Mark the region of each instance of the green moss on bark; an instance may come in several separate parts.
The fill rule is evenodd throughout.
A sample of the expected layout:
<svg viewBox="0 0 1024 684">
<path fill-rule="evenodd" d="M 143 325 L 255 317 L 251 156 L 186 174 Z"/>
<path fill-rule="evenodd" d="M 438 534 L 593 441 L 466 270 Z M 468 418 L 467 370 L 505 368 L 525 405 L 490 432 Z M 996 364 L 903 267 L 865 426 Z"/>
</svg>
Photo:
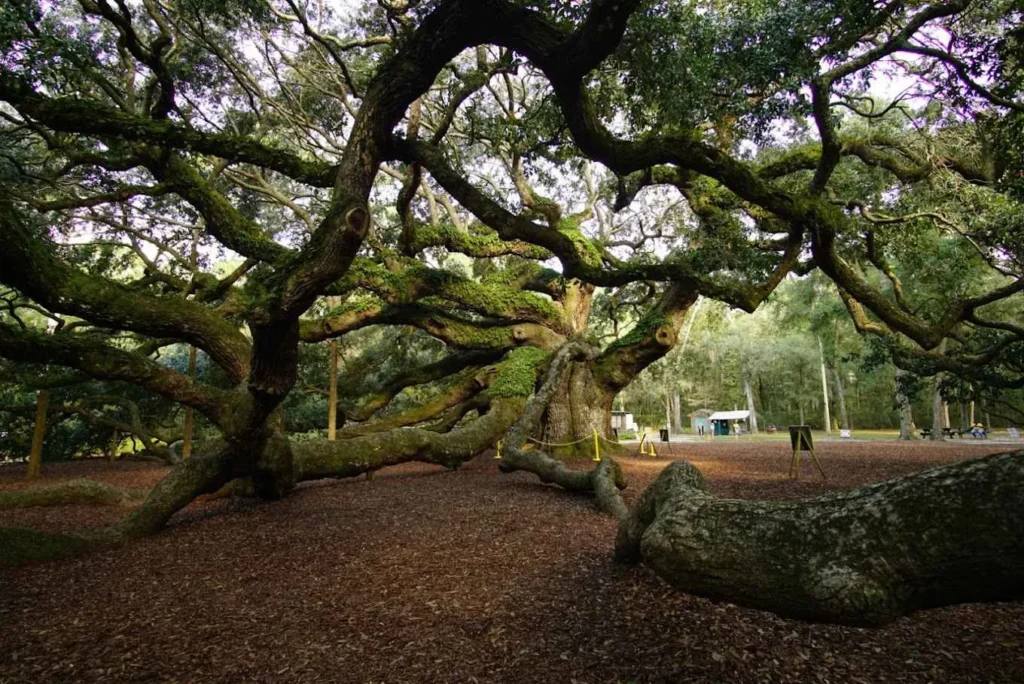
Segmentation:
<svg viewBox="0 0 1024 684">
<path fill-rule="evenodd" d="M 535 347 L 528 346 L 518 348 L 510 352 L 503 363 L 499 365 L 497 375 L 489 389 L 489 394 L 493 397 L 529 396 L 533 393 L 537 378 L 549 356 L 547 352 Z"/>
</svg>

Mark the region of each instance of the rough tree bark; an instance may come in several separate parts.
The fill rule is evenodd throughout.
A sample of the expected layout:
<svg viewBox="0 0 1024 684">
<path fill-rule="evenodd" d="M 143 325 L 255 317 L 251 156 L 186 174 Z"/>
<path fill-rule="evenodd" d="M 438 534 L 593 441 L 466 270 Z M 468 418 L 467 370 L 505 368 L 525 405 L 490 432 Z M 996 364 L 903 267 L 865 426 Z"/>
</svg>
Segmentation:
<svg viewBox="0 0 1024 684">
<path fill-rule="evenodd" d="M 711 495 L 698 469 L 683 461 L 670 464 L 641 496 L 633 513 L 621 524 L 616 546 L 617 559 L 628 562 L 642 561 L 668 582 L 685 591 L 806 620 L 857 625 L 880 625 L 920 609 L 969 602 L 1015 600 L 1024 596 L 1024 450 L 964 461 L 846 492 L 803 501 L 777 503 L 720 499 Z"/>
<path fill-rule="evenodd" d="M 603 437 L 610 438 L 612 434 L 611 423 L 611 412 L 615 393 L 599 384 L 588 361 L 571 362 L 559 382 L 557 389 L 548 406 L 543 422 L 542 440 L 555 443 L 564 443 L 588 437 L 596 430 Z M 583 443 L 582 448 L 575 451 L 590 454 L 592 449 L 588 443 Z"/>
<path fill-rule="evenodd" d="M 337 405 L 338 399 L 337 395 L 338 351 L 338 341 L 332 340 L 329 347 L 330 351 L 329 362 L 328 393 L 328 441 L 335 441 L 337 434 Z"/>
</svg>

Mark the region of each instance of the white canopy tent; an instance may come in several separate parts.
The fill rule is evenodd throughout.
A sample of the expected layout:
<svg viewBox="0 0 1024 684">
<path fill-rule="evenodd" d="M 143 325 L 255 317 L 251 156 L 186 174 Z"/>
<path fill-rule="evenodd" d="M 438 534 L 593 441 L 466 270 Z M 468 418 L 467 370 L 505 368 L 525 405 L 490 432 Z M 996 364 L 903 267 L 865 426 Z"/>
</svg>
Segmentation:
<svg viewBox="0 0 1024 684">
<path fill-rule="evenodd" d="M 736 410 L 732 411 L 718 411 L 711 414 L 708 418 L 712 426 L 712 434 L 717 435 L 726 435 L 730 434 L 730 426 L 735 422 L 743 422 L 743 430 L 749 430 L 748 420 L 750 416 L 750 411 L 746 410 Z"/>
</svg>

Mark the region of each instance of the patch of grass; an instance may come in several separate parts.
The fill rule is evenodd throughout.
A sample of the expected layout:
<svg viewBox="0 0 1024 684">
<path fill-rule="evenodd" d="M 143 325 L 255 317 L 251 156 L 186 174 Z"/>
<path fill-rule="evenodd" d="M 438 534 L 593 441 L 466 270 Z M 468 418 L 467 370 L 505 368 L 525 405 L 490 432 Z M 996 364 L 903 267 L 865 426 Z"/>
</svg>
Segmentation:
<svg viewBox="0 0 1024 684">
<path fill-rule="evenodd" d="M 0 528 L 0 567 L 9 567 L 37 561 L 51 560 L 73 556 L 89 550 L 93 544 L 86 539 L 60 534 L 47 533 L 21 528 Z"/>
</svg>

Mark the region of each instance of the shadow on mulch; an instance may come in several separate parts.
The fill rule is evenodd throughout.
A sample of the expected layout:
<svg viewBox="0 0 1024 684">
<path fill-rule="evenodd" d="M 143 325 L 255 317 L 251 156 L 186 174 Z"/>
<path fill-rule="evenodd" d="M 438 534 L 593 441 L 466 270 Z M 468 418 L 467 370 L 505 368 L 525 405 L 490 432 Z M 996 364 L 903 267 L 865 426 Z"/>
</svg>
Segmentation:
<svg viewBox="0 0 1024 684">
<path fill-rule="evenodd" d="M 5 570 L 0 590 L 0 672 L 1 682 L 96 681 L 291 682 L 1024 682 L 1024 604 L 970 605 L 919 613 L 878 631 L 805 624 L 672 591 L 644 568 L 620 568 L 610 561 L 615 522 L 594 512 L 591 502 L 543 485 L 527 474 L 498 475 L 492 459 L 483 456 L 456 473 L 410 464 L 364 479 L 306 485 L 281 502 L 213 501 L 191 506 L 161 535 L 87 556 Z M 995 452 L 998 448 L 861 443 L 828 445 L 821 453 L 829 480 L 807 469 L 798 483 L 787 480 L 788 455 L 784 444 L 690 445 L 673 453 L 697 463 L 718 496 L 775 499 L 803 497 L 891 477 L 963 457 Z M 59 532 L 117 519 L 125 509 L 64 507 L 0 512 L 0 523 Z M 85 463 L 49 468 L 47 477 L 95 477 L 125 485 L 156 481 L 161 468 L 104 469 L 107 465 Z M 669 460 L 629 457 L 621 459 L 632 482 L 626 498 L 633 500 Z M 16 472 L 0 467 L 0 486 L 14 486 Z"/>
</svg>

